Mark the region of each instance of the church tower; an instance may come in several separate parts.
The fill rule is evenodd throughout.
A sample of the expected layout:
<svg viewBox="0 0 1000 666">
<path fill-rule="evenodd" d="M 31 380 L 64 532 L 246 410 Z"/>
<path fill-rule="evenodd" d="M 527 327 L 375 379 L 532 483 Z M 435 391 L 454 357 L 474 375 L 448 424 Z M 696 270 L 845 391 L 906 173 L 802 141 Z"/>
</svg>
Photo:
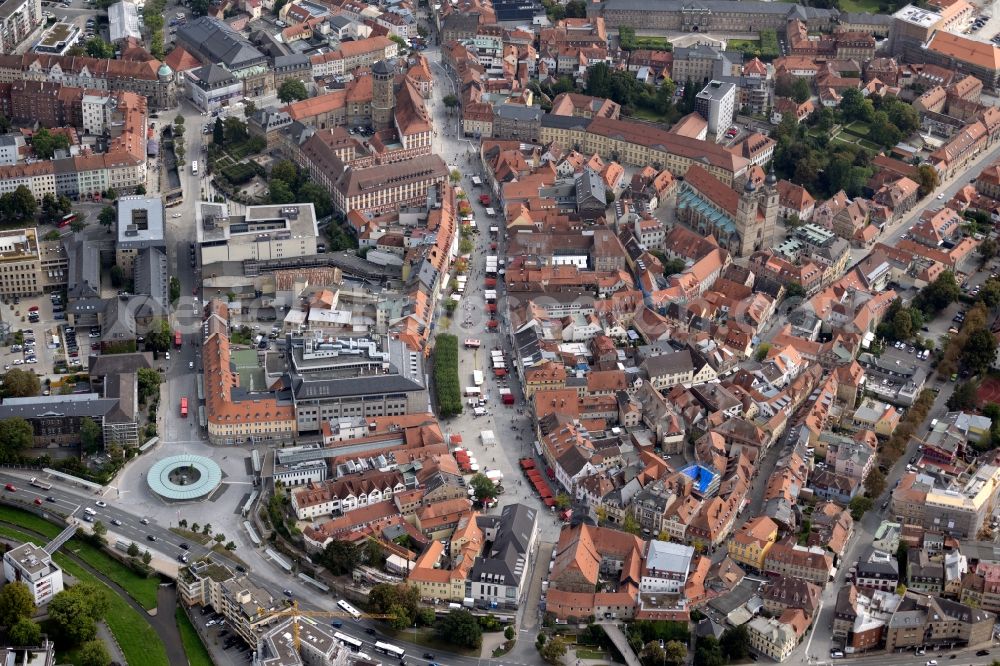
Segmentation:
<svg viewBox="0 0 1000 666">
<path fill-rule="evenodd" d="M 776 186 L 777 180 L 772 170 L 766 178 L 762 187 L 756 188 L 749 176 L 744 184 L 738 203 L 736 225 L 741 240 L 736 253 L 738 257 L 746 257 L 756 251 L 769 248 L 773 245 L 778 211 L 778 194 Z"/>
<path fill-rule="evenodd" d="M 372 108 L 372 125 L 376 131 L 389 128 L 393 125 L 393 115 L 395 103 L 394 92 L 394 85 L 395 73 L 393 68 L 387 61 L 383 60 L 376 63 L 372 68 L 373 83 Z"/>
<path fill-rule="evenodd" d="M 758 194 L 752 180 L 748 177 L 740 194 L 735 222 L 739 236 L 739 247 L 734 249 L 737 257 L 747 257 L 759 247 L 763 237 L 762 223 L 758 219 Z"/>
</svg>

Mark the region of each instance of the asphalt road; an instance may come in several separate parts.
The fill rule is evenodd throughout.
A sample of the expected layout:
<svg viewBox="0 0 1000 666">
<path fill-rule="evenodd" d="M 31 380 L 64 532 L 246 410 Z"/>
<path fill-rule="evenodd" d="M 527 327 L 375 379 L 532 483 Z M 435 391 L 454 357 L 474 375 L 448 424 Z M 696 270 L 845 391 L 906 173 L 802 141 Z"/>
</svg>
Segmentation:
<svg viewBox="0 0 1000 666">
<path fill-rule="evenodd" d="M 126 541 L 134 541 L 138 546 L 164 558 L 176 561 L 177 556 L 185 552 L 180 546 L 184 539 L 155 523 L 141 524 L 142 516 L 134 515 L 110 504 L 105 507 L 96 506 L 99 495 L 49 479 L 53 487 L 46 491 L 29 486 L 28 479 L 31 474 L 27 470 L 24 474 L 0 473 L 0 484 L 12 483 L 16 488 L 16 492 L 4 491 L 4 502 L 47 513 L 48 518 L 61 522 L 61 515 L 69 514 L 83 524 L 84 507 L 89 507 L 96 512 L 95 519 L 103 522 L 109 528 L 109 540 L 116 537 Z M 283 588 L 295 589 L 300 606 L 305 610 L 316 609 L 335 610 L 335 599 L 318 595 L 290 580 L 282 586 L 251 571 L 249 575 L 255 584 L 266 590 L 277 600 L 285 598 Z M 378 630 L 379 626 L 375 621 L 344 619 L 340 632 L 357 638 L 367 645 L 362 650 L 374 655 L 374 642 L 383 638 L 382 634 L 368 635 L 364 629 L 371 628 Z M 502 663 L 497 660 L 470 657 L 434 650 L 436 661 L 451 666 L 483 666 Z M 233 564 L 230 560 L 190 541 L 188 551 L 194 559 L 207 556 L 217 563 L 232 568 Z M 407 662 L 411 664 L 422 664 L 431 661 L 421 658 L 426 648 L 395 638 L 391 641 L 408 651 Z M 44 502 L 39 508 L 32 503 L 37 496 Z M 46 502 L 45 497 L 52 497 L 56 502 Z M 121 522 L 121 526 L 113 525 L 114 519 Z M 518 663 L 504 659 L 503 664 Z"/>
</svg>

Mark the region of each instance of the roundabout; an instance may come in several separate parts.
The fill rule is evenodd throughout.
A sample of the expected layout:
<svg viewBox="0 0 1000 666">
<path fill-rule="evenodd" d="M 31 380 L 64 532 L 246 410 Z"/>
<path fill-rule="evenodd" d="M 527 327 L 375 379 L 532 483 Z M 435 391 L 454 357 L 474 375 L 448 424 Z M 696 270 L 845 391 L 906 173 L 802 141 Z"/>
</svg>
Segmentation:
<svg viewBox="0 0 1000 666">
<path fill-rule="evenodd" d="M 205 498 L 218 488 L 222 479 L 222 471 L 218 464 L 206 457 L 195 455 L 176 455 L 157 461 L 147 472 L 147 484 L 152 491 L 163 499 L 170 501 L 187 501 Z"/>
</svg>

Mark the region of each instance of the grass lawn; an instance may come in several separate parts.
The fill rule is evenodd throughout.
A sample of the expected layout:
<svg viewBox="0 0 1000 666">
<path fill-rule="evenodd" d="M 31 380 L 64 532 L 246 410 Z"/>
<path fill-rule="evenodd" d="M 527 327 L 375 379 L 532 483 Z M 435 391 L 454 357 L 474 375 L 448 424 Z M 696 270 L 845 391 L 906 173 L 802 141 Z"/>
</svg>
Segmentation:
<svg viewBox="0 0 1000 666">
<path fill-rule="evenodd" d="M 394 630 L 386 624 L 380 624 L 378 630 L 393 638 L 417 644 L 430 649 L 446 651 L 466 656 L 477 656 L 481 653 L 479 649 L 472 650 L 442 642 L 435 638 L 433 629 L 425 627 L 420 628 L 416 630 L 410 629 L 399 631 Z"/>
<path fill-rule="evenodd" d="M 631 117 L 655 123 L 666 124 L 663 116 L 657 114 L 653 111 L 637 107 L 632 112 Z"/>
<path fill-rule="evenodd" d="M 145 608 L 150 609 L 156 608 L 157 602 L 157 592 L 160 581 L 158 577 L 146 578 L 135 572 L 122 563 L 92 545 L 75 540 L 69 541 L 66 547 L 74 554 L 89 565 L 102 573 L 124 589 L 135 601 Z"/>
<path fill-rule="evenodd" d="M 178 627 L 185 653 L 188 659 L 190 666 L 214 666 L 208 651 L 187 615 L 182 609 L 178 607 L 175 613 L 176 622 Z"/>
<path fill-rule="evenodd" d="M 48 537 L 53 538 L 59 534 L 63 528 L 32 513 L 17 508 L 4 505 L 0 505 L 0 521 L 15 524 Z"/>
<path fill-rule="evenodd" d="M 846 127 L 846 131 L 858 136 L 864 137 L 868 135 L 870 131 L 869 126 L 865 123 L 859 121 L 855 121 Z"/>
<path fill-rule="evenodd" d="M 578 659 L 606 659 L 611 657 L 605 652 L 588 648 L 580 648 L 576 650 L 576 655 Z"/>
<path fill-rule="evenodd" d="M 760 44 L 760 39 L 728 39 L 726 42 L 726 49 L 734 51 L 759 48 Z"/>
<path fill-rule="evenodd" d="M 170 531 L 198 544 L 203 545 L 207 545 L 212 539 L 211 535 L 206 535 L 199 532 L 194 532 L 187 529 L 176 527 L 170 527 Z"/>
<path fill-rule="evenodd" d="M 883 147 L 871 141 L 863 139 L 859 141 L 860 145 L 872 151 L 877 152 L 883 150 Z"/>
<path fill-rule="evenodd" d="M 169 666 L 166 652 L 161 641 L 145 618 L 129 605 L 125 600 L 109 589 L 108 596 L 110 605 L 105 621 L 117 640 L 125 656 L 129 663 L 151 666 Z M 103 586 L 104 583 L 62 552 L 57 552 L 54 556 L 54 560 L 66 573 L 83 582 L 91 582 Z M 0 525 L 0 535 L 8 538 L 27 541 L 38 541 L 38 538 L 4 525 Z M 59 651 L 60 663 L 72 663 L 73 651 Z"/>
<path fill-rule="evenodd" d="M 636 36 L 636 46 L 640 49 L 663 50 L 671 50 L 672 48 L 670 42 L 666 38 L 657 36 Z"/>
<path fill-rule="evenodd" d="M 841 12 L 857 12 L 880 13 L 879 4 L 876 0 L 840 0 L 838 6 Z"/>
</svg>

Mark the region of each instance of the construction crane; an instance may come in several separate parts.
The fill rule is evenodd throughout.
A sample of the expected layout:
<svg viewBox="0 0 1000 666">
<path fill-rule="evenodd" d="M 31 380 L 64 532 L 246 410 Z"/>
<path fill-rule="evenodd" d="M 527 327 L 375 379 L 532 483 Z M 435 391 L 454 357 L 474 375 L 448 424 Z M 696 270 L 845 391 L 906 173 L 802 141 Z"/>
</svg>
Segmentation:
<svg viewBox="0 0 1000 666">
<path fill-rule="evenodd" d="M 300 650 L 300 638 L 299 617 L 342 617 L 354 619 L 352 615 L 341 611 L 303 610 L 299 609 L 297 600 L 293 600 L 290 608 L 269 611 L 259 606 L 257 612 L 260 617 L 270 619 L 288 617 L 293 618 L 293 641 L 296 652 Z M 370 619 L 392 619 L 394 615 L 361 613 L 362 617 Z"/>
</svg>

